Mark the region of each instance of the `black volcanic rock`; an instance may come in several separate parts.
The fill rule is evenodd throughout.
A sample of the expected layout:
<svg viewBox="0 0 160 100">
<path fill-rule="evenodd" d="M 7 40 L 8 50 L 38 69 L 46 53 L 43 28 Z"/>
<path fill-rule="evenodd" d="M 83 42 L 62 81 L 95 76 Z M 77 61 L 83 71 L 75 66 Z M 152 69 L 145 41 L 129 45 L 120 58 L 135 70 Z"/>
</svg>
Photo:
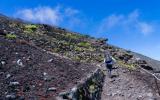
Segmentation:
<svg viewBox="0 0 160 100">
<path fill-rule="evenodd" d="M 143 65 L 139 65 L 143 68 L 149 70 L 153 70 L 153 68 L 147 64 L 141 64 Z"/>
<path fill-rule="evenodd" d="M 4 32 L 6 31 L 1 29 L 0 31 L 0 35 L 4 35 L 4 36 L 8 33 Z"/>
</svg>

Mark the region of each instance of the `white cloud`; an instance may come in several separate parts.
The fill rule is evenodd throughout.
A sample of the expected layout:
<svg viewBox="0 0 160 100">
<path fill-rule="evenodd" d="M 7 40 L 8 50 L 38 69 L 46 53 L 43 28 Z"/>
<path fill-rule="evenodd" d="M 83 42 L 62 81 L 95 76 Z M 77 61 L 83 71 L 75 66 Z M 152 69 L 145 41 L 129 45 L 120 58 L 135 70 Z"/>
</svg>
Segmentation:
<svg viewBox="0 0 160 100">
<path fill-rule="evenodd" d="M 73 16 L 81 12 L 78 11 L 78 10 L 70 8 L 66 8 L 65 11 L 65 15 L 69 16 Z"/>
<path fill-rule="evenodd" d="M 16 12 L 15 17 L 17 17 L 27 21 L 46 24 L 55 25 L 63 27 L 74 30 L 82 30 L 87 28 L 93 32 L 90 33 L 96 33 L 100 34 L 109 33 L 115 34 L 113 33 L 118 33 L 135 34 L 140 33 L 146 36 L 155 32 L 155 25 L 152 23 L 140 20 L 140 15 L 138 11 L 139 10 L 136 10 L 128 14 L 113 14 L 109 16 L 108 16 L 101 21 L 96 26 L 91 24 L 95 24 L 96 23 L 92 23 L 89 18 L 88 18 L 81 12 L 79 10 L 68 7 L 63 7 L 59 5 L 53 8 L 49 7 L 39 7 L 26 9 L 22 9 Z"/>
<path fill-rule="evenodd" d="M 97 33 L 113 32 L 125 33 L 130 34 L 140 33 L 144 35 L 148 35 L 153 33 L 154 31 L 154 25 L 151 23 L 145 21 L 141 21 L 139 17 L 140 17 L 139 12 L 136 10 L 126 15 L 120 14 L 119 15 L 113 14 L 103 19 L 98 28 L 97 29 Z"/>
<path fill-rule="evenodd" d="M 153 32 L 154 31 L 153 26 L 146 23 L 139 23 L 139 25 L 141 32 L 145 35 L 147 35 Z"/>
<path fill-rule="evenodd" d="M 56 24 L 58 24 L 61 20 L 61 16 L 60 16 L 58 7 L 51 9 L 53 8 L 47 7 L 36 7 L 38 8 L 28 9 L 24 9 L 17 11 L 16 15 L 15 16 L 23 19 L 24 20 L 30 21 L 33 22 L 48 24 L 53 24 L 51 25 Z"/>
<path fill-rule="evenodd" d="M 16 18 L 20 18 L 27 21 L 31 22 L 38 23 L 60 26 L 71 29 L 78 28 L 76 27 L 83 28 L 85 26 L 84 22 L 85 18 L 84 18 L 82 13 L 79 11 L 75 9 L 68 7 L 63 7 L 59 5 L 54 8 L 48 7 L 43 6 L 45 7 L 28 8 L 19 10 L 18 10 L 15 15 Z"/>
</svg>

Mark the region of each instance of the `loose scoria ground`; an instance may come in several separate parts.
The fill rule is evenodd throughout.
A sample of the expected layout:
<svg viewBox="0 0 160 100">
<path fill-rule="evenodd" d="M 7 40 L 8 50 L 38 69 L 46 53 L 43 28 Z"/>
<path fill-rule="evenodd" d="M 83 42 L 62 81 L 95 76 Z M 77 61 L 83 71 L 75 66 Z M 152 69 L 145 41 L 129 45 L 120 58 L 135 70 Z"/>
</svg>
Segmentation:
<svg viewBox="0 0 160 100">
<path fill-rule="evenodd" d="M 38 47 L 32 46 L 26 43 L 24 43 L 16 42 L 20 40 L 9 40 L 5 38 L 2 36 L 0 36 L 0 67 L 0 99 L 11 98 L 24 99 L 36 99 L 41 100 L 43 99 L 52 100 L 59 94 L 57 93 L 63 92 L 63 91 L 73 87 L 79 81 L 88 75 L 91 71 L 95 70 L 95 67 L 87 64 L 84 64 L 72 61 L 71 60 L 60 57 L 47 53 L 41 49 L 38 49 Z"/>
</svg>

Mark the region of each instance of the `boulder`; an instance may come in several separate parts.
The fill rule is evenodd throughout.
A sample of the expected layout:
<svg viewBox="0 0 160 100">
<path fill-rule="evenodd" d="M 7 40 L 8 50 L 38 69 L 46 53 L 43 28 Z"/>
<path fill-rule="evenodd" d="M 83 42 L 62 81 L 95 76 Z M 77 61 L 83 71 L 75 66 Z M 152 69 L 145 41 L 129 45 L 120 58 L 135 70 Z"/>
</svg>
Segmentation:
<svg viewBox="0 0 160 100">
<path fill-rule="evenodd" d="M 117 57 L 121 60 L 124 60 L 125 57 L 123 56 L 119 56 Z"/>
<path fill-rule="evenodd" d="M 96 42 L 100 44 L 101 45 L 107 44 L 105 43 L 109 40 L 106 38 L 101 38 L 96 41 Z"/>
<path fill-rule="evenodd" d="M 143 64 L 139 66 L 141 66 L 141 67 L 147 70 L 153 70 L 153 68 L 147 64 Z"/>
<path fill-rule="evenodd" d="M 146 64 L 148 63 L 144 60 L 139 60 L 138 59 L 137 64 Z"/>
</svg>

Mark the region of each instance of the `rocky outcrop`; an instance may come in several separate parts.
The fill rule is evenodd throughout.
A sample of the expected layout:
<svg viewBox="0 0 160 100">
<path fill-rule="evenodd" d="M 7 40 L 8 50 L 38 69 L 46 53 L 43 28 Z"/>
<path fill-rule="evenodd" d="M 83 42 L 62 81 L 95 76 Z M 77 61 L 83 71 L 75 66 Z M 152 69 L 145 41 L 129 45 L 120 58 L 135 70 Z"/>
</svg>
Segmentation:
<svg viewBox="0 0 160 100">
<path fill-rule="evenodd" d="M 153 70 L 153 68 L 144 60 L 137 60 L 137 64 L 141 67 L 148 70 Z"/>
<path fill-rule="evenodd" d="M 71 100 L 100 100 L 101 98 L 102 87 L 103 85 L 105 75 L 104 74 L 102 70 L 98 69 L 93 73 L 94 74 L 89 75 L 87 79 L 83 81 L 79 84 L 67 92 L 61 93 L 60 94 L 59 98 L 58 96 L 57 99 L 60 100 L 68 99 Z"/>
</svg>

